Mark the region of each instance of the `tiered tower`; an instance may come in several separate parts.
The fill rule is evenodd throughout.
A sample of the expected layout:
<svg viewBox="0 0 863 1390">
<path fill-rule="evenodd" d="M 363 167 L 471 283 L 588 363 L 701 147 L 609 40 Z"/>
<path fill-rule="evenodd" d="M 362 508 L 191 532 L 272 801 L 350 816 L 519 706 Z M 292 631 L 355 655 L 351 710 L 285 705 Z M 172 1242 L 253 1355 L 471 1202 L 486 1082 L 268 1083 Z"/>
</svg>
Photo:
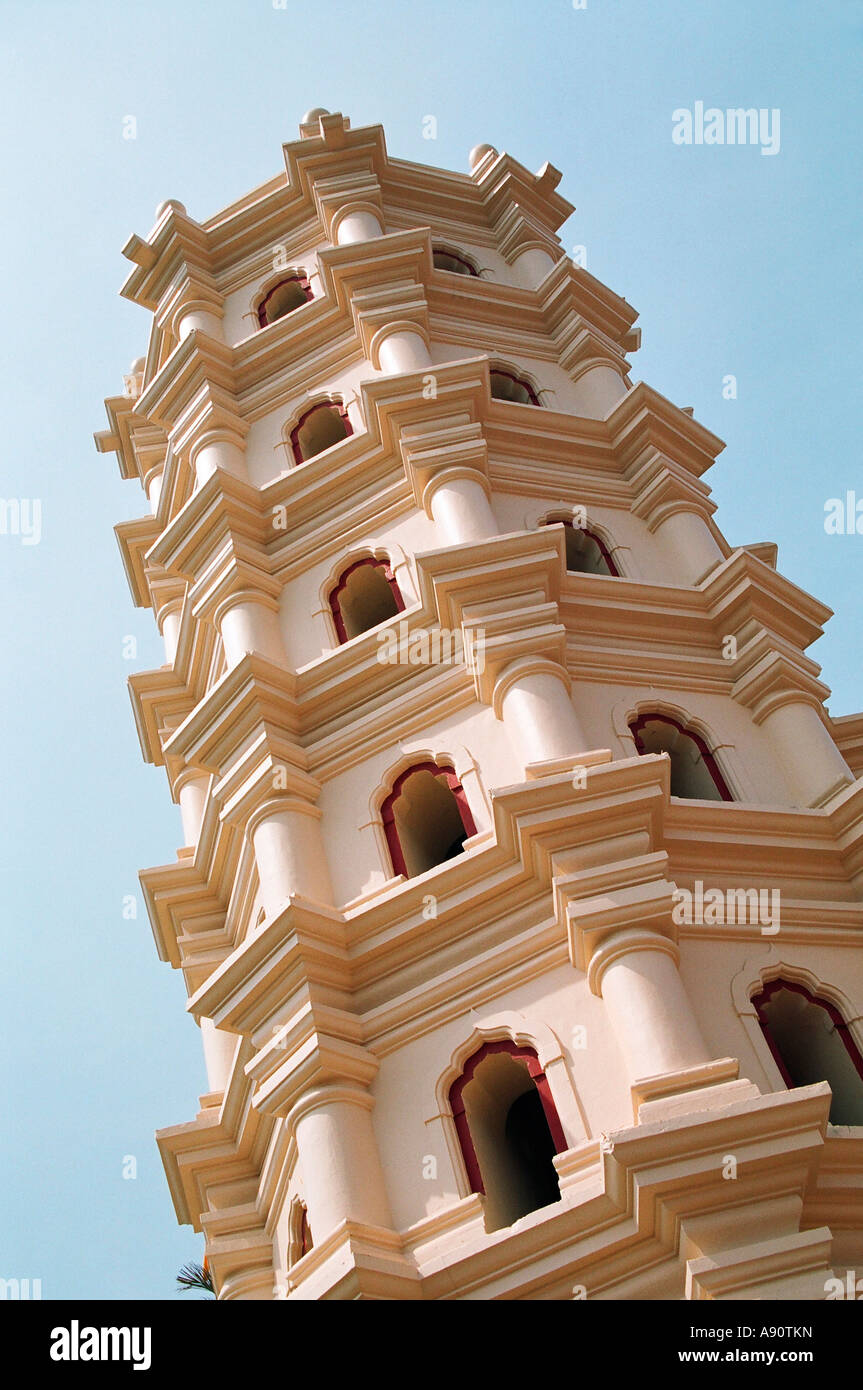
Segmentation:
<svg viewBox="0 0 863 1390">
<path fill-rule="evenodd" d="M 863 986 L 859 942 L 863 919 L 863 715 L 830 720 L 810 646 L 830 612 L 777 572 L 774 545 L 728 546 L 702 478 L 722 444 L 687 411 L 630 378 L 627 356 L 640 342 L 633 308 L 564 255 L 555 232 L 571 212 L 549 163 L 534 174 L 486 144 L 472 151 L 468 175 L 390 158 L 380 126 L 354 130 L 342 115 L 313 110 L 284 150 L 285 172 L 201 225 L 170 200 L 146 238 L 130 238 L 124 296 L 152 312 L 151 337 L 96 442 L 145 488 L 151 513 L 116 529 L 135 604 L 152 607 L 166 645 L 166 664 L 130 680 L 144 757 L 164 768 L 184 826 L 177 861 L 140 875 L 159 954 L 183 975 L 205 1050 L 210 1090 L 193 1121 L 163 1130 L 158 1138 L 179 1220 L 203 1231 L 219 1297 L 317 1299 L 823 1298 L 848 1267 L 863 1267 Z"/>
</svg>

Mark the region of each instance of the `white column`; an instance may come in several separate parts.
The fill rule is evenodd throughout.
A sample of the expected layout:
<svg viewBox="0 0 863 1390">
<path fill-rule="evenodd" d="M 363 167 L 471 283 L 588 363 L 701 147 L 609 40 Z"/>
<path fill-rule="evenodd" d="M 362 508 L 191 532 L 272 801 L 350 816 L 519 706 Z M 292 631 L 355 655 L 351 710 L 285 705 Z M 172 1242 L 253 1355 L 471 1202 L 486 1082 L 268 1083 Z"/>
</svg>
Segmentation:
<svg viewBox="0 0 863 1390">
<path fill-rule="evenodd" d="M 574 387 L 577 414 L 589 418 L 604 419 L 627 393 L 628 389 L 620 373 L 607 364 L 597 364 L 588 368 L 575 380 Z"/>
<path fill-rule="evenodd" d="M 194 329 L 218 340 L 223 340 L 222 319 L 220 314 L 202 306 L 190 306 L 180 311 L 176 319 L 176 330 L 178 338 L 182 342 Z"/>
<path fill-rule="evenodd" d="M 821 805 L 843 786 L 855 781 L 853 775 L 820 716 L 812 704 L 802 699 L 788 701 L 770 712 L 763 720 L 763 726 L 770 737 L 792 793 L 804 807 Z"/>
<path fill-rule="evenodd" d="M 176 600 L 159 614 L 161 632 L 165 645 L 167 663 L 173 664 L 176 655 L 182 611 L 182 604 L 181 600 Z"/>
<path fill-rule="evenodd" d="M 666 517 L 656 529 L 655 533 L 667 550 L 679 579 L 683 585 L 693 585 L 698 583 L 723 560 L 723 555 L 703 516 L 696 512 L 686 510 L 675 512 Z"/>
<path fill-rule="evenodd" d="M 145 480 L 145 488 L 151 512 L 154 516 L 157 511 L 164 477 L 164 466 L 161 465 L 148 474 Z"/>
<path fill-rule="evenodd" d="M 213 1021 L 203 1016 L 200 1022 L 203 1048 L 209 1088 L 211 1092 L 221 1092 L 226 1088 L 239 1039 L 236 1035 L 217 1029 Z"/>
<path fill-rule="evenodd" d="M 392 1224 L 378 1149 L 371 1116 L 372 1100 L 368 1092 L 356 1087 L 333 1085 L 311 1092 L 296 1105 L 289 1116 L 296 1138 L 299 1170 L 302 1176 L 310 1227 L 315 1245 L 319 1244 L 344 1220 L 388 1229 Z"/>
<path fill-rule="evenodd" d="M 233 595 L 216 611 L 215 620 L 222 638 L 227 666 L 232 670 L 247 653 L 258 652 L 274 662 L 284 662 L 284 648 L 280 629 L 278 605 L 275 600 L 265 601 L 262 596 Z"/>
<path fill-rule="evenodd" d="M 519 283 L 526 288 L 536 288 L 554 266 L 555 262 L 547 252 L 539 248 L 528 248 L 515 258 L 513 265 L 513 270 Z"/>
<path fill-rule="evenodd" d="M 267 918 L 276 916 L 290 896 L 300 896 L 315 902 L 331 904 L 333 897 L 331 881 L 320 829 L 320 811 L 311 803 L 298 798 L 275 798 L 260 808 L 250 823 L 249 830 L 253 844 L 263 904 Z"/>
<path fill-rule="evenodd" d="M 434 475 L 425 489 L 424 503 L 428 508 L 445 544 L 453 545 L 483 540 L 498 535 L 497 524 L 485 489 L 476 474 L 467 469 L 451 468 Z"/>
<path fill-rule="evenodd" d="M 570 757 L 586 750 L 587 743 L 569 695 L 566 671 L 551 661 L 522 658 L 508 665 L 497 679 L 493 699 L 495 711 L 503 721 L 509 738 L 523 765 L 550 760 Z"/>
<path fill-rule="evenodd" d="M 345 212 L 338 220 L 336 226 L 336 245 L 344 245 L 378 238 L 383 235 L 383 227 L 379 218 L 373 211 L 364 209 Z"/>
<path fill-rule="evenodd" d="M 405 373 L 420 370 L 431 365 L 432 360 L 424 339 L 419 333 L 404 328 L 389 333 L 379 342 L 378 351 L 380 367 L 385 374 Z"/>
<path fill-rule="evenodd" d="M 185 844 L 194 847 L 198 841 L 206 803 L 208 784 L 208 779 L 205 775 L 190 770 L 181 774 L 176 784 Z"/>
<path fill-rule="evenodd" d="M 673 942 L 656 934 L 633 929 L 622 932 L 605 940 L 591 961 L 589 978 L 593 992 L 601 994 L 626 1063 L 631 1082 L 701 1065 L 711 1060 L 676 964 L 677 953 Z"/>
<path fill-rule="evenodd" d="M 248 480 L 244 451 L 234 438 L 218 437 L 206 438 L 191 452 L 191 460 L 196 476 L 199 487 L 220 468 L 224 471 L 244 481 Z"/>
</svg>

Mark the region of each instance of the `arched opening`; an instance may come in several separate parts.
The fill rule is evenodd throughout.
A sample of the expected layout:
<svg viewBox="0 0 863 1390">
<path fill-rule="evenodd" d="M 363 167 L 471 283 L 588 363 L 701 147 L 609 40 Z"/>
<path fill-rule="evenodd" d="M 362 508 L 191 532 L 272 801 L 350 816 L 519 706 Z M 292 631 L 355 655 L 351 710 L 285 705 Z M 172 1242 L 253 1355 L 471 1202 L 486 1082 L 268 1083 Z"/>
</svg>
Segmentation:
<svg viewBox="0 0 863 1390">
<path fill-rule="evenodd" d="M 465 840 L 477 832 L 462 786 L 452 768 L 427 761 L 408 769 L 397 778 L 389 795 L 383 804 L 381 813 L 394 873 L 414 877 L 460 854 Z"/>
<path fill-rule="evenodd" d="M 667 715 L 647 712 L 631 723 L 630 728 L 639 754 L 668 753 L 671 764 L 671 795 L 679 798 L 719 801 L 730 801 L 734 799 L 722 775 L 714 757 L 701 737 Z"/>
<path fill-rule="evenodd" d="M 485 1195 L 487 1230 L 495 1230 L 512 1224 L 523 1215 L 561 1200 L 558 1177 L 552 1159 L 567 1146 L 545 1076 L 535 1052 L 505 1040 L 486 1044 L 468 1060 L 460 1077 L 450 1089 L 450 1103 L 471 1189 Z"/>
<path fill-rule="evenodd" d="M 863 1126 L 863 1060 L 839 1011 L 831 1004 L 813 995 L 804 986 L 780 979 L 768 983 L 753 1000 L 763 1033 L 786 1084 L 790 1088 L 827 1081 L 833 1092 L 828 1120 L 835 1125 Z"/>
<path fill-rule="evenodd" d="M 536 406 L 540 405 L 539 399 L 532 385 L 526 380 L 506 371 L 493 368 L 490 373 L 491 395 L 493 399 Z"/>
<path fill-rule="evenodd" d="M 339 640 L 344 642 L 382 623 L 404 609 L 404 602 L 388 561 L 383 559 L 367 558 L 356 562 L 344 571 L 329 599 Z"/>
<path fill-rule="evenodd" d="M 567 572 L 619 577 L 619 571 L 606 545 L 596 533 L 586 528 L 578 528 L 571 520 L 564 518 L 554 518 L 543 524 L 563 523 L 565 530 L 566 566 Z"/>
<path fill-rule="evenodd" d="M 297 275 L 284 278 L 269 291 L 259 303 L 257 312 L 260 326 L 265 327 L 308 302 L 314 297 L 308 281 L 305 277 Z"/>
<path fill-rule="evenodd" d="M 353 433 L 346 411 L 335 402 L 322 402 L 304 413 L 291 433 L 291 443 L 297 465 L 307 461 Z"/>
<path fill-rule="evenodd" d="M 461 275 L 477 277 L 478 273 L 477 269 L 469 259 L 462 254 L 456 253 L 443 248 L 433 248 L 433 264 L 435 269 L 442 270 Z"/>
</svg>

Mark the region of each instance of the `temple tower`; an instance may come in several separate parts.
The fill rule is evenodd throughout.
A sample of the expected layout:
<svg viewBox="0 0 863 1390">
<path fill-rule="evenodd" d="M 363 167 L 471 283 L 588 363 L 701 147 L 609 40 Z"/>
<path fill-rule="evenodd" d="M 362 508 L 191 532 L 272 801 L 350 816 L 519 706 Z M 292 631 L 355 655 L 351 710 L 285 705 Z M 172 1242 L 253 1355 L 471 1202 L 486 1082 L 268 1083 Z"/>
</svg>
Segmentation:
<svg viewBox="0 0 863 1390">
<path fill-rule="evenodd" d="M 146 492 L 148 514 L 116 528 L 134 602 L 152 609 L 165 642 L 166 664 L 129 682 L 144 758 L 164 768 L 183 828 L 176 861 L 140 875 L 160 957 L 182 971 L 201 1032 L 210 1088 L 193 1120 L 160 1131 L 159 1142 L 178 1218 L 203 1232 L 219 1297 L 231 1299 L 826 1298 L 830 1280 L 863 1263 L 863 982 L 859 943 L 863 922 L 863 715 L 831 720 L 811 646 L 830 611 L 777 572 L 775 545 L 731 546 L 718 528 L 704 475 L 723 446 L 692 414 L 629 375 L 640 338 L 633 307 L 565 256 L 556 233 L 572 210 L 549 163 L 534 174 L 487 144 L 472 150 L 467 174 L 390 158 L 380 126 L 354 130 L 342 115 L 313 110 L 284 150 L 284 172 L 202 224 L 168 200 L 147 237 L 130 237 L 125 296 L 151 313 L 151 334 L 96 440 Z"/>
</svg>

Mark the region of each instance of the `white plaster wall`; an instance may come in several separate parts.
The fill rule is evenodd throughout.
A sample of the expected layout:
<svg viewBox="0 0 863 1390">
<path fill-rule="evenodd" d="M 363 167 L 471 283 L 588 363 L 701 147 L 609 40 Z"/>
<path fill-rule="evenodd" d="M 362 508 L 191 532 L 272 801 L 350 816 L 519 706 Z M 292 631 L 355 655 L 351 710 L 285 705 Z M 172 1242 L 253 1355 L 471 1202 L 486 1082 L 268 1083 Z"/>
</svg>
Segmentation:
<svg viewBox="0 0 863 1390">
<path fill-rule="evenodd" d="M 466 711 L 428 723 L 419 735 L 402 734 L 395 728 L 391 744 L 325 782 L 318 801 L 323 814 L 322 829 L 337 906 L 379 889 L 392 878 L 392 867 L 372 823 L 370 798 L 405 752 L 453 756 L 458 774 L 474 760 L 482 771 L 465 773 L 461 780 L 479 834 L 491 825 L 488 789 L 512 783 L 513 775 L 512 753 L 504 729 L 488 707 L 472 704 Z M 429 880 L 444 869 L 428 871 Z"/>
<path fill-rule="evenodd" d="M 606 1019 L 604 1004 L 589 992 L 586 977 L 564 965 L 496 997 L 478 992 L 464 999 L 464 1014 L 383 1058 L 373 1089 L 376 1101 L 373 1115 L 394 1221 L 400 1231 L 461 1199 L 438 1111 L 436 1085 L 439 1077 L 448 1069 L 453 1052 L 471 1035 L 476 1019 L 510 1010 L 522 1015 L 527 1032 L 535 1023 L 548 1026 L 558 1039 L 587 1124 L 588 1138 L 633 1122 L 629 1086 L 618 1047 Z M 423 1178 L 423 1160 L 433 1155 L 437 1168 L 436 1179 Z M 573 1048 L 573 1029 L 578 1025 L 586 1030 L 586 1048 Z"/>
</svg>

